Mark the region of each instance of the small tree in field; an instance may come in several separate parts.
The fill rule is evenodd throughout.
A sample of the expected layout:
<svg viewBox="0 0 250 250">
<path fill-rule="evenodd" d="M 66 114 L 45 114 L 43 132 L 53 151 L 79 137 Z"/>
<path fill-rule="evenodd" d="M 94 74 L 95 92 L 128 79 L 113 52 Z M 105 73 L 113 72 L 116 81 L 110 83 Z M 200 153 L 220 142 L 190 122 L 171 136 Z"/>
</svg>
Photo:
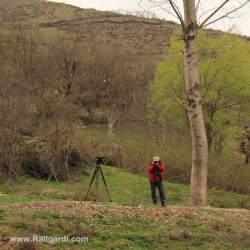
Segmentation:
<svg viewBox="0 0 250 250">
<path fill-rule="evenodd" d="M 200 13 L 204 4 L 205 6 L 206 1 L 183 0 L 182 9 L 178 6 L 178 1 L 166 0 L 167 1 L 157 0 L 146 0 L 153 5 L 161 8 L 170 13 L 178 18 L 181 24 L 184 44 L 184 57 L 185 75 L 186 97 L 186 104 L 192 139 L 192 161 L 191 184 L 189 203 L 192 205 L 207 205 L 207 177 L 208 155 L 208 149 L 207 136 L 203 113 L 201 93 L 200 88 L 201 86 L 201 82 L 198 69 L 197 44 L 197 31 L 202 28 L 221 19 L 230 15 L 250 2 L 249 0 L 242 1 L 232 0 L 224 0 L 209 12 Z"/>
</svg>

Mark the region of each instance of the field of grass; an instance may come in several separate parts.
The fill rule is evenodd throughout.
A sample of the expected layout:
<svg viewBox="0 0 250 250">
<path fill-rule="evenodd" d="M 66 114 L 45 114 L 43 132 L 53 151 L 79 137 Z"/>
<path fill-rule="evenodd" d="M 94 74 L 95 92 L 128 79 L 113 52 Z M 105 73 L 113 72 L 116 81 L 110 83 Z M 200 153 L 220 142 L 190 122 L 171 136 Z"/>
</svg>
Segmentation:
<svg viewBox="0 0 250 250">
<path fill-rule="evenodd" d="M 243 216 L 247 216 L 246 212 L 240 212 L 202 211 L 197 209 L 179 208 L 160 209 L 154 208 L 136 208 L 113 206 L 95 206 L 87 204 L 82 205 L 74 203 L 59 203 L 55 204 L 51 203 L 44 204 L 38 203 L 30 203 L 20 207 L 16 206 L 11 206 L 12 210 L 8 208 L 1 208 L 0 213 L 1 232 L 2 238 L 0 242 L 1 249 L 36 249 L 149 249 L 249 249 L 249 225 L 245 224 L 239 219 L 239 215 Z M 30 237 L 35 234 L 42 236 L 47 235 L 50 237 L 69 235 L 69 237 L 88 237 L 88 242 L 82 243 L 37 243 L 33 244 L 29 243 L 5 243 L 10 235 L 16 235 Z"/>
<path fill-rule="evenodd" d="M 89 167 L 86 175 L 80 174 L 75 176 L 74 181 L 57 183 L 31 179 L 27 178 L 19 182 L 11 181 L 0 186 L 0 236 L 0 249 L 249 249 L 249 243 L 249 211 L 240 209 L 198 208 L 187 206 L 189 187 L 185 185 L 172 183 L 164 181 L 167 200 L 167 208 L 156 207 L 151 204 L 150 190 L 147 176 L 139 176 L 114 167 L 102 166 L 112 203 L 109 202 L 106 190 L 101 177 L 99 181 L 98 192 L 96 193 L 94 183 L 87 201 L 81 204 L 80 200 L 84 199 L 95 167 Z M 250 208 L 250 197 L 214 190 L 209 190 L 209 204 L 215 207 L 242 208 L 242 204 Z M 69 237 L 88 237 L 89 243 L 9 243 L 9 236 L 23 236 L 27 237 L 33 235 L 47 235 L 51 237 L 69 235 Z M 97 202 L 92 202 L 95 197 Z"/>
<path fill-rule="evenodd" d="M 5 183 L 0 186 L 0 202 L 11 203 L 33 201 L 53 201 L 68 200 L 79 201 L 85 197 L 88 188 L 95 169 L 94 167 L 89 167 L 86 174 L 77 175 L 72 182 L 61 182 L 58 184 L 52 181 L 48 182 L 41 180 L 37 180 L 30 178 L 26 178 L 22 181 L 15 181 L 11 180 Z M 102 166 L 102 168 L 111 198 L 114 204 L 121 204 L 131 206 L 145 205 L 147 206 L 151 204 L 150 187 L 147 176 L 140 176 L 114 167 Z M 208 203 L 213 207 L 224 208 L 245 208 L 250 209 L 250 197 L 246 195 L 241 195 L 229 192 L 224 192 L 219 190 L 209 189 Z M 188 205 L 189 186 L 182 184 L 178 184 L 164 181 L 164 186 L 168 205 Z M 102 179 L 100 175 L 97 192 L 95 192 L 95 181 L 91 188 L 88 199 L 90 201 L 96 199 L 101 202 L 108 202 L 109 199 Z"/>
</svg>

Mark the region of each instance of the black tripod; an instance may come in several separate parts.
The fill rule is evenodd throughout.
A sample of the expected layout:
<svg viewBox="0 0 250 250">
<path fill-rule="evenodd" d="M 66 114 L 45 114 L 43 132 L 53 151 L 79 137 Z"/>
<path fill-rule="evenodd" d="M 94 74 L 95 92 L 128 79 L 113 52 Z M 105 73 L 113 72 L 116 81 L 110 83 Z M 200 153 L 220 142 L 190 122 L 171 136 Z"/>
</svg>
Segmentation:
<svg viewBox="0 0 250 250">
<path fill-rule="evenodd" d="M 95 195 L 94 202 L 96 202 L 97 192 L 99 179 L 100 173 L 104 183 L 109 199 L 110 202 L 112 202 L 112 201 L 109 194 L 105 178 L 101 168 L 101 164 L 103 164 L 103 159 L 104 161 L 105 157 L 97 157 L 96 160 L 96 166 L 95 171 L 92 177 L 87 193 L 85 197 L 84 201 L 86 201 L 90 190 L 94 180 L 95 178 L 95 186 L 96 184 Z"/>
</svg>

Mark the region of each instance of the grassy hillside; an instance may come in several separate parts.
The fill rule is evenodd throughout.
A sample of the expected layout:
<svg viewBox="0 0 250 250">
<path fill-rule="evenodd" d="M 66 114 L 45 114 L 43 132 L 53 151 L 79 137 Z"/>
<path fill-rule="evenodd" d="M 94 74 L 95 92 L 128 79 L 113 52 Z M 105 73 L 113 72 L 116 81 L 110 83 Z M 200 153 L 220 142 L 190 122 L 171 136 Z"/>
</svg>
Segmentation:
<svg viewBox="0 0 250 250">
<path fill-rule="evenodd" d="M 122 46 L 127 53 L 140 56 L 145 55 L 150 55 L 158 61 L 163 59 L 166 52 L 166 47 L 169 43 L 169 38 L 171 37 L 173 30 L 180 26 L 172 21 L 167 21 L 155 18 L 146 18 L 119 14 L 106 11 L 97 11 L 93 9 L 82 9 L 74 6 L 58 3 L 40 0 L 28 0 L 16 1 L 0 0 L 0 22 L 1 26 L 0 33 L 4 34 L 15 27 L 20 26 L 32 29 L 38 29 L 49 38 L 51 38 L 51 33 L 55 34 L 55 32 L 62 33 L 68 33 L 77 32 L 84 41 L 93 43 L 97 43 L 105 47 L 110 47 L 114 46 L 120 47 Z M 216 37 L 221 32 L 214 30 L 208 30 L 212 36 Z"/>
<path fill-rule="evenodd" d="M 12 180 L 1 185 L 0 190 L 0 202 L 11 203 L 33 201 L 44 201 L 48 200 L 52 201 L 65 200 L 82 200 L 85 196 L 92 176 L 95 168 L 93 167 L 87 169 L 86 175 L 79 172 L 80 173 L 75 175 L 72 182 L 61 182 L 58 184 L 55 182 L 47 182 L 43 180 L 36 180 L 29 177 L 17 182 Z M 150 188 L 146 172 L 144 177 L 113 167 L 103 166 L 102 168 L 106 179 L 111 198 L 114 203 L 132 206 L 144 205 L 146 206 L 151 205 Z M 245 208 L 250 209 L 250 198 L 246 195 L 240 195 L 233 193 L 210 189 L 209 192 L 209 204 L 214 207 L 225 208 Z M 166 181 L 165 184 L 165 191 L 167 195 L 167 203 L 170 205 L 187 205 L 189 192 L 189 186 L 182 184 L 178 184 Z M 99 186 L 97 194 L 97 200 L 105 202 L 109 201 L 105 187 L 101 178 L 99 181 Z M 89 201 L 93 200 L 95 196 L 95 183 L 93 183 L 91 191 L 88 198 Z"/>
<path fill-rule="evenodd" d="M 16 5 L 29 4 L 36 2 L 41 2 L 44 0 L 0 0 L 0 6 L 12 5 Z"/>
<path fill-rule="evenodd" d="M 88 175 L 78 174 L 72 183 L 63 183 L 57 184 L 53 182 L 38 181 L 33 179 L 25 179 L 22 183 L 10 182 L 0 186 L 0 210 L 1 238 L 0 243 L 1 249 L 105 249 L 161 249 L 249 249 L 249 232 L 250 222 L 249 211 L 242 209 L 223 209 L 186 207 L 189 190 L 188 186 L 164 182 L 167 198 L 168 208 L 154 207 L 151 204 L 150 191 L 147 177 L 138 176 L 113 167 L 102 166 L 113 203 L 109 203 L 106 191 L 100 178 L 96 204 L 90 201 L 81 203 L 80 200 L 85 196 L 94 168 L 88 168 Z M 72 237 L 88 237 L 89 242 L 76 244 L 70 243 L 39 244 L 13 243 L 9 241 L 9 236 L 31 236 L 35 234 L 53 237 L 68 235 Z M 209 190 L 209 203 L 216 207 L 229 207 L 239 208 L 243 206 L 250 208 L 250 200 L 248 196 L 239 195 L 213 190 Z M 90 193 L 89 200 L 93 199 L 95 193 L 93 188 Z"/>
<path fill-rule="evenodd" d="M 14 4 L 10 6 L 3 0 L 0 5 L 0 16 L 1 32 L 5 34 L 9 30 L 11 30 L 16 27 L 21 26 L 31 29 L 38 29 L 50 39 L 52 33 L 61 32 L 68 33 L 77 32 L 84 41 L 90 42 L 109 47 L 116 46 L 121 46 L 129 53 L 140 55 L 150 54 L 155 58 L 162 59 L 165 53 L 165 48 L 171 35 L 173 30 L 179 26 L 172 22 L 168 22 L 158 19 L 149 19 L 127 15 L 123 15 L 104 11 L 97 11 L 93 9 L 82 9 L 74 6 L 46 1 L 23 1 L 22 4 Z"/>
</svg>

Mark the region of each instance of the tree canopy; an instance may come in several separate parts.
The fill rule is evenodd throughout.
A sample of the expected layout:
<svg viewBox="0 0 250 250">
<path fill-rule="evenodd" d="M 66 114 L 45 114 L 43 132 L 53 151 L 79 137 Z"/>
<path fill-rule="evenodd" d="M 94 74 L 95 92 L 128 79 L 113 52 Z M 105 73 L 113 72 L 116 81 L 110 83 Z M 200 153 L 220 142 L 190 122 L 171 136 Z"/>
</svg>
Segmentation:
<svg viewBox="0 0 250 250">
<path fill-rule="evenodd" d="M 241 135 L 245 132 L 243 128 L 245 123 L 249 123 L 250 81 L 250 74 L 249 70 L 250 64 L 250 60 L 249 56 L 250 50 L 250 45 L 243 38 L 227 33 L 222 34 L 217 37 L 210 36 L 204 32 L 199 32 L 198 47 L 199 69 L 201 84 L 201 89 L 209 147 L 217 150 L 221 150 L 225 142 L 226 138 L 234 138 Z M 164 62 L 159 65 L 156 71 L 154 80 L 151 85 L 151 90 L 150 102 L 148 108 L 148 116 L 150 120 L 154 120 L 156 115 L 160 121 L 162 126 L 166 126 L 170 124 L 177 126 L 188 125 L 185 104 L 185 86 L 184 81 L 183 44 L 180 32 L 176 32 L 171 39 L 171 44 L 167 50 L 168 54 Z"/>
</svg>

